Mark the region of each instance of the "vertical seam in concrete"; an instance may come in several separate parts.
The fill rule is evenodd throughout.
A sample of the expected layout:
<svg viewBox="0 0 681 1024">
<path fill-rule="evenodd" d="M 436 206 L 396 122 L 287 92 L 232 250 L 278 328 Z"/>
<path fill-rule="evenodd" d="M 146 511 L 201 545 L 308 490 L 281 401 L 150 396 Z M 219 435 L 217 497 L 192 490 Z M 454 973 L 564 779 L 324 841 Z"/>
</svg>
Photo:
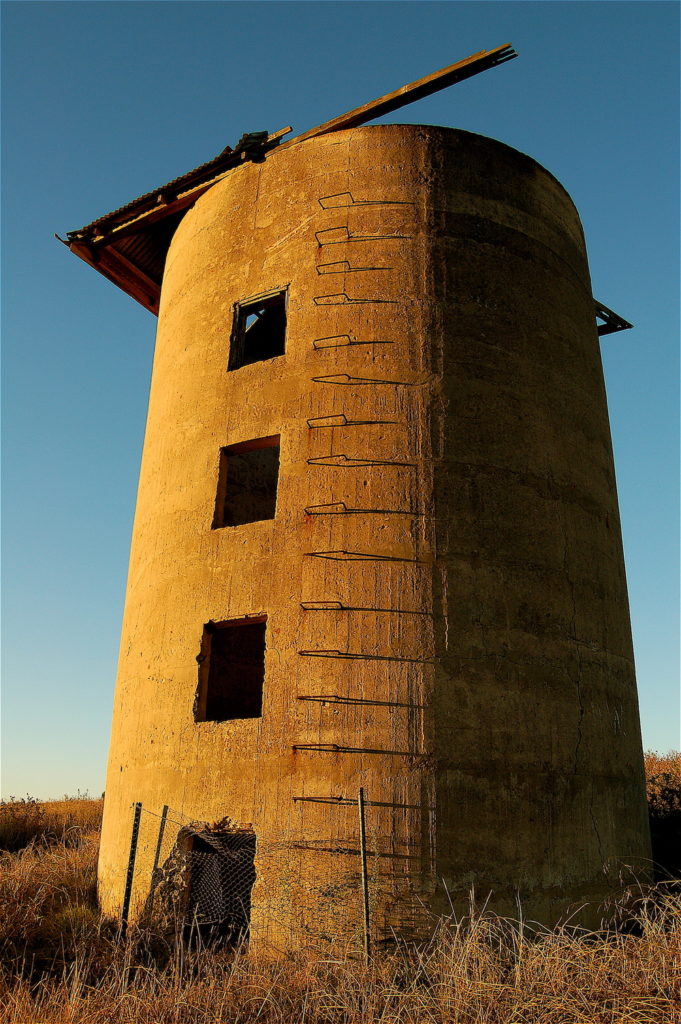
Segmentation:
<svg viewBox="0 0 681 1024">
<path fill-rule="evenodd" d="M 582 669 L 581 656 L 577 634 L 577 614 L 574 584 L 570 576 L 568 564 L 568 535 L 564 511 L 561 516 L 563 533 L 563 568 L 566 580 L 570 590 L 572 609 L 572 632 L 574 644 L 574 648 L 577 664 L 577 671 L 575 683 L 578 708 L 578 718 L 576 728 L 576 739 L 574 753 L 574 775 L 578 773 L 578 766 L 579 754 L 583 736 L 582 728 L 585 711 L 581 686 L 581 675 Z"/>
</svg>

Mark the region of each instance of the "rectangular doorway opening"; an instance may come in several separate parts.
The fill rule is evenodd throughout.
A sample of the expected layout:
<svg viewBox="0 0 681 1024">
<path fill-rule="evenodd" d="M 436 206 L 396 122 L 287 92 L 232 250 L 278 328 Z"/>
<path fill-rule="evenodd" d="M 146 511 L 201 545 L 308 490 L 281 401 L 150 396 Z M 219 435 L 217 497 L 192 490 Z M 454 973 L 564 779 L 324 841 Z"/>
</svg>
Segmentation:
<svg viewBox="0 0 681 1024">
<path fill-rule="evenodd" d="M 188 887 L 185 917 L 185 932 L 192 938 L 199 938 L 203 944 L 236 945 L 248 940 L 251 914 L 251 893 L 256 877 L 255 864 L 256 838 L 251 826 L 238 827 L 232 826 L 226 831 L 206 831 L 192 835 L 188 853 Z"/>
<path fill-rule="evenodd" d="M 275 518 L 280 456 L 280 435 L 275 435 L 242 442 L 221 449 L 215 510 L 212 529 L 245 524 Z"/>
<path fill-rule="evenodd" d="M 220 622 L 210 622 L 204 626 L 199 663 L 199 680 L 193 716 L 197 722 L 218 722 L 261 717 L 265 668 L 266 632 L 266 616 L 250 619 L 228 620 Z"/>
<path fill-rule="evenodd" d="M 234 320 L 230 343 L 230 352 L 228 370 L 232 371 L 252 363 L 283 355 L 285 351 L 286 329 L 286 291 L 277 291 L 243 303 L 236 303 L 234 309 Z"/>
</svg>

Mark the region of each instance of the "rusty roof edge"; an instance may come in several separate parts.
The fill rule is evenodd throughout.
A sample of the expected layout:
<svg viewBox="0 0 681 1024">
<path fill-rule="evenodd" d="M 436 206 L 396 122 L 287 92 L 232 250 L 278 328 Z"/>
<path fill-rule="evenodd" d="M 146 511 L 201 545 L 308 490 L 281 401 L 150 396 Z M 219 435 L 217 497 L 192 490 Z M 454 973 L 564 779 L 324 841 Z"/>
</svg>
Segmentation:
<svg viewBox="0 0 681 1024">
<path fill-rule="evenodd" d="M 244 134 L 234 148 L 227 147 L 215 157 L 180 176 L 140 196 L 128 203 L 94 220 L 82 228 L 67 232 L 67 240 L 72 241 L 81 241 L 96 234 L 104 234 L 133 221 L 161 205 L 185 195 L 195 187 L 214 182 L 224 173 L 239 166 L 246 161 L 264 159 L 265 155 L 279 145 L 281 138 L 293 129 L 289 126 L 274 133 L 258 132 Z"/>
<path fill-rule="evenodd" d="M 96 219 L 79 229 L 67 232 L 67 239 L 75 241 L 93 234 L 98 228 L 107 226 L 111 222 L 118 219 L 125 214 L 131 214 L 136 209 L 139 213 L 148 212 L 143 207 L 154 208 L 158 203 L 159 195 L 169 191 L 174 191 L 185 184 L 187 180 L 201 172 L 206 172 L 214 166 L 218 166 L 223 158 L 222 154 L 183 175 L 140 196 L 126 204 Z M 136 218 L 129 216 L 131 220 Z"/>
<path fill-rule="evenodd" d="M 86 242 L 97 248 L 113 242 L 134 225 L 139 223 L 140 229 L 150 223 L 150 214 L 158 211 L 160 215 L 158 219 L 176 212 L 183 206 L 181 201 L 201 194 L 228 174 L 235 167 L 220 170 L 216 175 L 194 183 L 187 189 L 179 192 L 167 203 L 155 203 L 147 207 L 139 207 L 137 200 L 114 212 L 118 214 L 127 213 L 127 218 L 118 221 L 112 225 L 108 224 L 109 215 L 87 226 L 93 229 L 91 233 L 71 232 L 67 233 L 68 242 Z M 153 195 L 163 191 L 162 187 L 154 191 Z M 185 210 L 191 202 L 183 205 Z"/>
</svg>

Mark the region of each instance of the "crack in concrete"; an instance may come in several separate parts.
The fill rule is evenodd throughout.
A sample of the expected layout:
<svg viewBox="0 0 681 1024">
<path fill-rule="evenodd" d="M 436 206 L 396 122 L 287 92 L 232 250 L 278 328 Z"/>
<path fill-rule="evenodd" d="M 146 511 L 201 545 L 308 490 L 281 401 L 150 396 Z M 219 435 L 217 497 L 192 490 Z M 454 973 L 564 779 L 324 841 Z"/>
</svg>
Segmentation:
<svg viewBox="0 0 681 1024">
<path fill-rule="evenodd" d="M 589 806 L 589 812 L 594 832 L 596 836 L 598 846 L 600 862 L 602 867 L 604 866 L 604 857 L 602 843 L 593 809 L 593 804 L 594 796 L 593 787 L 592 785 L 591 790 Z"/>
<path fill-rule="evenodd" d="M 444 625 L 443 641 L 445 650 L 449 650 L 449 631 L 448 608 L 448 583 L 446 566 L 440 564 L 439 569 L 441 576 L 441 603 Z"/>
</svg>

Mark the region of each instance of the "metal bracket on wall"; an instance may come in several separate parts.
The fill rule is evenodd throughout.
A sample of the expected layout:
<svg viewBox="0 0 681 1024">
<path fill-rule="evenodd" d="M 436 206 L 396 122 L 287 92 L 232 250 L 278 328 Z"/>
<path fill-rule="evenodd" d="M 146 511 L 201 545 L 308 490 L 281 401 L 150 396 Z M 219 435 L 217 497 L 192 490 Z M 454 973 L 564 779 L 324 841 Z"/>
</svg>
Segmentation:
<svg viewBox="0 0 681 1024">
<path fill-rule="evenodd" d="M 352 298 L 344 292 L 317 296 L 313 297 L 313 301 L 316 306 L 325 306 L 346 305 L 351 304 L 355 305 L 360 304 L 398 304 L 398 300 L 392 300 L 381 298 Z"/>
<path fill-rule="evenodd" d="M 354 747 L 330 743 L 293 744 L 291 749 L 296 752 L 306 751 L 313 752 L 329 753 L 368 754 L 376 754 L 397 756 L 416 757 L 423 756 L 408 750 L 395 750 L 380 748 L 374 748 Z"/>
<path fill-rule="evenodd" d="M 365 606 L 348 606 L 339 601 L 329 600 L 325 601 L 300 602 L 300 606 L 303 610 L 310 611 L 333 611 L 352 612 L 350 611 L 363 612 L 420 615 L 434 617 L 434 613 L 427 611 L 397 608 L 385 608 Z"/>
<path fill-rule="evenodd" d="M 328 650 L 321 649 L 317 650 L 302 650 L 298 651 L 299 655 L 305 657 L 314 657 L 347 660 L 387 661 L 394 662 L 420 664 L 435 664 L 438 659 L 433 657 L 421 658 L 412 658 L 400 656 L 386 655 L 380 655 L 350 652 L 342 652 L 338 650 Z"/>
<path fill-rule="evenodd" d="M 354 336 L 347 334 L 331 336 L 315 339 L 313 341 L 313 349 L 319 350 L 344 347 L 365 345 L 394 344 L 391 340 L 378 339 L 370 340 L 357 340 Z"/>
<path fill-rule="evenodd" d="M 375 706 L 393 708 L 393 707 L 417 710 L 425 709 L 428 705 L 415 703 L 359 698 L 345 697 L 335 694 L 330 695 L 299 695 L 296 699 L 302 701 L 321 703 L 336 703 L 354 706 Z"/>
<path fill-rule="evenodd" d="M 326 210 L 362 206 L 384 206 L 407 205 L 412 206 L 416 204 L 412 201 L 380 199 L 376 200 L 355 200 L 351 192 L 347 191 L 318 198 L 318 202 L 321 207 Z"/>
<path fill-rule="evenodd" d="M 354 799 L 342 796 L 292 796 L 293 802 L 302 802 L 332 804 L 340 806 L 349 805 L 355 808 L 358 802 Z M 383 807 L 401 809 L 411 809 L 431 812 L 435 809 L 430 806 L 422 804 L 412 804 L 383 801 L 372 801 L 366 801 L 367 806 Z"/>
<path fill-rule="evenodd" d="M 416 467 L 417 463 L 405 462 L 400 462 L 388 460 L 354 458 L 341 454 L 333 454 L 335 455 L 324 456 L 308 459 L 306 464 L 315 465 L 348 468 L 379 466 L 412 467 Z"/>
<path fill-rule="evenodd" d="M 369 514 L 392 515 L 402 515 L 412 517 L 422 517 L 426 514 L 413 510 L 398 510 L 378 509 L 356 508 L 348 508 L 343 501 L 309 506 L 304 509 L 306 515 L 350 515 Z"/>
<path fill-rule="evenodd" d="M 600 336 L 633 328 L 633 325 L 599 302 L 594 300 L 596 318 L 604 322 L 597 324 L 597 331 Z"/>
<path fill-rule="evenodd" d="M 338 550 L 311 552 L 306 552 L 305 556 L 322 558 L 337 561 L 377 561 L 384 562 L 405 563 L 423 565 L 432 564 L 428 560 L 374 553 L 347 551 L 342 549 Z"/>
<path fill-rule="evenodd" d="M 310 379 L 313 382 L 343 386 L 359 386 L 378 385 L 412 387 L 421 387 L 426 385 L 432 380 L 434 375 L 429 375 L 425 380 L 419 381 L 403 381 L 358 377 L 343 373 L 344 374 L 340 374 L 317 376 Z"/>
<path fill-rule="evenodd" d="M 325 246 L 361 242 L 384 240 L 405 240 L 414 236 L 404 234 L 396 233 L 357 234 L 351 233 L 348 226 L 342 225 L 319 230 L 315 232 L 315 237 L 320 248 Z M 334 234 L 344 233 L 343 237 L 336 238 L 324 237 Z"/>
<path fill-rule="evenodd" d="M 330 428 L 337 427 L 368 425 L 381 425 L 386 424 L 395 425 L 400 421 L 392 420 L 350 420 L 342 413 L 328 416 L 311 418 L 307 420 L 307 424 L 310 429 Z"/>
<path fill-rule="evenodd" d="M 322 276 L 341 273 L 346 274 L 359 272 L 378 271 L 388 271 L 395 268 L 389 267 L 352 267 L 347 259 L 323 264 L 318 264 L 316 267 L 318 275 Z"/>
</svg>

